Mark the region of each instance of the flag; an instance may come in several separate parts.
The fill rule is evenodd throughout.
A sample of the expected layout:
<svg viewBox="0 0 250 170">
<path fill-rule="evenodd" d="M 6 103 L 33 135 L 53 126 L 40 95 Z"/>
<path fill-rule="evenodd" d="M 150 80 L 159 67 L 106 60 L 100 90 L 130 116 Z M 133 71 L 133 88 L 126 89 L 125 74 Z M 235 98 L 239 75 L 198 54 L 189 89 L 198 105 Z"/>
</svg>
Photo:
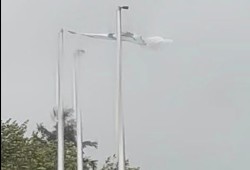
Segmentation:
<svg viewBox="0 0 250 170">
<path fill-rule="evenodd" d="M 156 36 L 144 38 L 140 35 L 129 32 L 125 32 L 121 34 L 121 37 L 122 41 L 125 41 L 140 45 L 145 46 L 153 46 L 164 43 L 171 43 L 174 41 L 170 39 L 166 39 L 162 37 Z M 92 38 L 101 39 L 112 40 L 116 40 L 117 38 L 116 34 L 114 33 L 101 34 L 91 33 L 78 33 L 71 31 L 67 31 L 72 34 L 77 34 L 85 36 Z"/>
</svg>

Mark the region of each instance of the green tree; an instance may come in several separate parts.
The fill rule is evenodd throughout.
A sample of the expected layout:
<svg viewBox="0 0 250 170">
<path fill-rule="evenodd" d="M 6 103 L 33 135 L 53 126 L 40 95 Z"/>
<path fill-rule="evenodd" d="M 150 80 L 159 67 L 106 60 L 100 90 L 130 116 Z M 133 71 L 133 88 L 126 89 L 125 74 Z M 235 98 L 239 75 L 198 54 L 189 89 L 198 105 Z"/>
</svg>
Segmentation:
<svg viewBox="0 0 250 170">
<path fill-rule="evenodd" d="M 30 137 L 27 137 L 26 133 L 27 131 L 27 125 L 28 121 L 20 124 L 10 119 L 5 122 L 1 121 L 1 170 L 55 170 L 57 165 L 57 139 L 48 139 L 48 135 L 46 135 L 39 130 L 34 131 Z M 65 143 L 65 170 L 73 170 L 77 168 L 76 151 L 76 147 L 75 142 L 68 140 Z M 117 170 L 117 163 L 116 156 L 114 155 L 108 158 L 107 159 L 101 170 Z M 84 156 L 84 170 L 97 170 L 97 161 Z M 129 165 L 129 161 L 127 159 L 126 164 L 126 170 L 139 170 L 139 168 L 133 168 Z M 85 146 L 89 146 L 92 145 L 87 142 L 85 142 Z"/>
<path fill-rule="evenodd" d="M 105 162 L 105 163 L 101 169 L 102 170 L 117 170 L 118 168 L 117 158 L 116 155 L 115 155 L 108 157 Z M 140 169 L 139 167 L 135 168 L 130 167 L 129 160 L 126 160 L 125 165 L 126 170 L 140 170 Z"/>
<path fill-rule="evenodd" d="M 27 130 L 27 121 L 19 125 L 16 121 L 11 121 L 11 118 L 5 122 L 1 121 L 1 169 L 4 170 L 52 170 L 56 169 L 57 157 L 57 144 L 56 140 L 50 140 L 52 141 L 47 140 L 45 136 L 38 131 L 34 132 L 30 137 L 25 137 Z M 76 147 L 74 143 L 66 140 L 65 145 L 65 170 L 72 170 L 76 169 Z M 96 161 L 85 157 L 84 162 L 84 170 L 96 170 Z"/>
<path fill-rule="evenodd" d="M 27 149 L 27 144 L 29 141 L 29 139 L 24 137 L 27 127 L 27 122 L 24 123 L 20 125 L 16 122 L 11 122 L 11 120 L 10 119 L 5 122 L 1 121 L 1 169 L 5 170 L 10 169 L 21 169 L 26 167 L 24 159 L 26 158 Z"/>
<path fill-rule="evenodd" d="M 73 109 L 64 109 L 64 137 L 65 141 L 69 142 L 73 142 L 76 146 L 76 122 L 72 117 Z M 38 124 L 37 125 L 38 132 L 40 132 L 48 141 L 52 141 L 57 140 L 57 122 L 54 126 L 54 129 L 51 131 L 46 128 L 42 123 Z M 83 148 L 90 147 L 98 148 L 96 147 L 98 146 L 97 142 L 89 141 L 84 141 L 83 144 Z M 57 112 L 55 109 L 53 113 L 54 117 L 57 117 Z"/>
<path fill-rule="evenodd" d="M 56 154 L 55 144 L 48 142 L 42 138 L 38 137 L 36 133 L 33 133 L 31 137 L 24 137 L 27 130 L 27 121 L 22 124 L 18 124 L 16 121 L 12 121 L 9 119 L 8 121 L 4 122 L 1 121 L 1 169 L 6 170 L 33 170 L 31 169 L 49 170 L 54 168 L 54 162 Z"/>
<path fill-rule="evenodd" d="M 76 123 L 75 119 L 71 118 L 73 117 L 73 109 L 69 108 L 70 109 L 64 109 L 63 118 L 64 116 L 64 138 L 65 142 L 72 143 L 74 144 L 74 147 L 76 147 Z M 57 139 L 57 122 L 54 126 L 54 129 L 51 131 L 47 129 L 44 125 L 40 123 L 41 124 L 37 124 L 37 128 L 39 133 L 47 140 L 50 141 L 56 141 Z M 85 169 L 87 168 L 96 169 L 97 167 L 97 161 L 92 159 L 88 157 L 83 157 L 84 166 L 86 166 Z M 97 142 L 89 141 L 83 141 L 82 144 L 83 149 L 87 148 L 88 147 L 92 147 L 97 148 L 98 145 Z M 54 117 L 57 117 L 57 110 L 55 110 L 53 111 Z M 84 155 L 84 150 L 83 153 Z"/>
</svg>

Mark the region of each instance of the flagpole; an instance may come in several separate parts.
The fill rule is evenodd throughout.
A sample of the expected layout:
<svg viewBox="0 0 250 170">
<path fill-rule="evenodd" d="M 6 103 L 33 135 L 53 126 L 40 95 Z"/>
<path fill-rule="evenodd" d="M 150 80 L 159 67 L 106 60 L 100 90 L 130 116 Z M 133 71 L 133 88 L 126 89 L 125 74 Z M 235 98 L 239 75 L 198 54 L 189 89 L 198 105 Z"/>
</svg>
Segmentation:
<svg viewBox="0 0 250 170">
<path fill-rule="evenodd" d="M 58 111 L 57 115 L 58 119 L 58 125 L 57 123 L 58 129 L 58 142 L 57 165 L 57 169 L 60 170 L 64 170 L 64 124 L 63 111 L 63 107 L 62 90 L 62 86 L 61 79 L 62 81 L 61 72 L 61 66 L 62 68 L 61 60 L 64 54 L 64 33 L 63 28 L 60 32 L 59 37 L 59 50 L 57 71 L 57 97 Z"/>
<path fill-rule="evenodd" d="M 89 33 L 78 33 L 74 31 L 67 30 L 68 33 L 72 34 L 79 35 L 96 39 L 100 39 L 115 40 L 117 41 L 117 58 L 116 79 L 116 83 L 115 110 L 115 115 L 116 147 L 116 151 L 118 158 L 118 170 L 125 170 L 125 132 L 123 116 L 122 109 L 122 41 L 126 41 L 143 46 L 157 45 L 160 44 L 167 42 L 172 42 L 172 40 L 166 39 L 163 38 L 158 36 L 150 37 L 144 39 L 143 37 L 129 32 L 123 33 L 122 34 L 121 14 L 121 10 L 123 9 L 127 9 L 130 7 L 126 6 L 119 6 L 117 11 L 116 18 L 117 16 L 116 34 L 112 33 L 101 34 Z"/>
<path fill-rule="evenodd" d="M 79 61 L 78 58 L 79 56 L 80 58 L 80 53 L 85 52 L 82 50 L 77 50 L 74 57 L 73 75 L 73 86 L 74 104 L 74 111 L 76 115 L 77 125 L 77 170 L 83 170 L 83 160 L 82 135 L 82 119 L 80 110 L 78 106 L 79 102 L 78 91 L 78 77 L 79 79 L 78 72 L 79 74 L 78 66 L 77 66 Z"/>
<path fill-rule="evenodd" d="M 119 5 L 117 12 L 117 58 L 117 73 L 116 98 L 116 130 L 117 144 L 118 164 L 118 170 L 125 170 L 125 148 L 124 123 L 122 109 L 122 42 L 121 35 L 122 31 L 121 16 L 121 10 L 124 9 L 128 9 L 128 7 L 126 6 L 120 7 Z"/>
</svg>

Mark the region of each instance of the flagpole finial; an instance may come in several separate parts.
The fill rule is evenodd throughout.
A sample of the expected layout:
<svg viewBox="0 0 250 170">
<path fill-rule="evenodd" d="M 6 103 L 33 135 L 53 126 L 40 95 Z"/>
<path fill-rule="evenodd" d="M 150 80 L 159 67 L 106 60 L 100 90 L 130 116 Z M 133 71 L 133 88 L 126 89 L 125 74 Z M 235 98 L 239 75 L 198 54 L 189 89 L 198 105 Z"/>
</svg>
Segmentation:
<svg viewBox="0 0 250 170">
<path fill-rule="evenodd" d="M 129 9 L 129 6 L 119 6 L 119 9 Z"/>
</svg>

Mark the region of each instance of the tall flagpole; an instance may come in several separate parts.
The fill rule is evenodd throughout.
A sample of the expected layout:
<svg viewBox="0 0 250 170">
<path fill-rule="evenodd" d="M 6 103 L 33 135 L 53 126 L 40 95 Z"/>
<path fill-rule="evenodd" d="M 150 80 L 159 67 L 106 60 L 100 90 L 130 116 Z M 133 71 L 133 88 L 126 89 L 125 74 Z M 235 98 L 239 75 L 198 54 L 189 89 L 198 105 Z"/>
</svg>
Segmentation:
<svg viewBox="0 0 250 170">
<path fill-rule="evenodd" d="M 57 97 L 58 113 L 57 111 L 58 122 L 57 126 L 58 126 L 58 143 L 57 162 L 57 169 L 60 170 L 64 170 L 64 123 L 63 112 L 63 108 L 62 89 L 62 85 L 61 81 L 62 79 L 61 75 L 62 67 L 61 61 L 64 54 L 63 55 L 64 51 L 63 49 L 64 47 L 64 35 L 63 28 L 60 32 L 59 37 L 59 53 L 57 63 L 58 61 L 57 72 Z"/>
<path fill-rule="evenodd" d="M 79 74 L 78 65 L 79 61 L 78 58 L 80 57 L 81 53 L 85 53 L 84 52 L 83 50 L 77 50 L 74 57 L 73 75 L 73 84 L 74 102 L 74 111 L 76 115 L 77 125 L 77 170 L 83 170 L 83 156 L 82 139 L 82 119 L 80 110 L 78 104 L 79 104 L 78 89 L 78 77 L 79 79 L 78 72 Z"/>
<path fill-rule="evenodd" d="M 122 31 L 121 16 L 121 10 L 124 9 L 128 9 L 127 5 L 122 7 L 118 7 L 117 14 L 117 60 L 117 80 L 116 88 L 117 86 L 116 93 L 116 135 L 117 145 L 118 165 L 118 170 L 125 170 L 125 148 L 124 129 L 124 123 L 122 109 L 122 44 L 121 35 Z"/>
</svg>

